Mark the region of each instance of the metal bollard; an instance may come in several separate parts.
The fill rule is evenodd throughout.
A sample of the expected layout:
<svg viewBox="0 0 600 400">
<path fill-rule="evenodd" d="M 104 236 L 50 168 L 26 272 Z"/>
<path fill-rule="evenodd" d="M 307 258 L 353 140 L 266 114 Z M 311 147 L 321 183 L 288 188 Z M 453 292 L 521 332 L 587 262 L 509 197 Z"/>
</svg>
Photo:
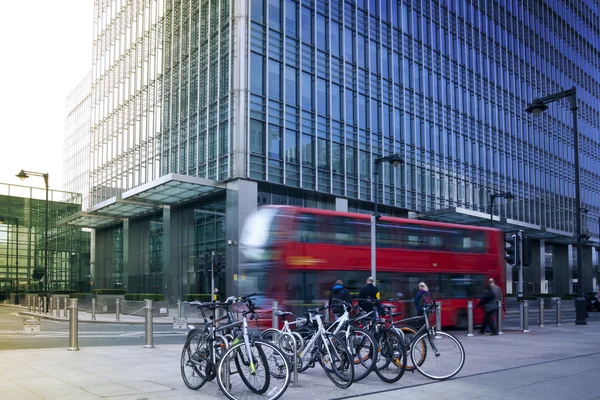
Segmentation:
<svg viewBox="0 0 600 400">
<path fill-rule="evenodd" d="M 31 312 L 31 296 L 29 295 L 27 295 L 27 308 L 28 312 Z"/>
<path fill-rule="evenodd" d="M 180 320 L 181 320 L 182 316 L 181 307 L 181 300 L 178 300 L 177 303 L 177 319 Z"/>
<path fill-rule="evenodd" d="M 524 309 L 523 316 L 523 332 L 526 333 L 530 332 L 529 328 L 529 324 L 528 317 L 529 307 L 528 300 L 524 300 L 523 303 L 523 311 Z"/>
<path fill-rule="evenodd" d="M 69 346 L 68 351 L 79 351 L 78 342 L 78 309 L 77 298 L 72 298 L 74 299 L 69 299 L 70 305 L 69 337 Z"/>
<path fill-rule="evenodd" d="M 473 331 L 473 301 L 468 301 L 467 303 L 467 307 L 468 327 L 468 331 L 467 335 L 468 337 L 472 337 L 474 336 Z"/>
<path fill-rule="evenodd" d="M 57 315 L 57 317 L 60 317 L 60 298 L 56 298 L 56 302 L 55 306 Z"/>
<path fill-rule="evenodd" d="M 561 326 L 561 300 L 560 298 L 556 298 L 556 326 Z"/>
<path fill-rule="evenodd" d="M 544 327 L 544 299 L 540 297 L 539 300 L 539 327 Z"/>
<path fill-rule="evenodd" d="M 47 314 L 48 309 L 47 306 L 47 302 L 48 298 L 46 297 L 44 297 L 43 300 L 43 307 L 42 312 L 43 314 Z"/>
<path fill-rule="evenodd" d="M 34 308 L 34 312 L 39 313 L 41 308 L 40 303 L 41 305 L 41 297 L 38 296 L 36 299 L 36 303 Z"/>
<path fill-rule="evenodd" d="M 298 387 L 298 371 L 297 352 L 298 354 L 297 347 L 297 343 L 293 335 L 289 334 L 292 342 L 293 356 L 292 360 L 293 364 L 293 369 L 294 387 Z"/>
<path fill-rule="evenodd" d="M 441 321 L 442 313 L 442 306 L 441 302 L 436 302 L 436 331 L 442 331 L 442 325 Z"/>
<path fill-rule="evenodd" d="M 120 312 L 121 314 L 120 305 L 120 300 L 118 299 L 116 299 L 116 321 L 120 321 Z"/>
<path fill-rule="evenodd" d="M 146 316 L 145 321 L 145 343 L 144 348 L 154 348 L 153 341 L 153 300 L 145 299 Z"/>
<path fill-rule="evenodd" d="M 69 317 L 68 314 L 68 306 L 67 308 L 68 303 L 68 299 L 66 297 L 64 300 L 64 318 L 68 318 Z"/>
<path fill-rule="evenodd" d="M 275 315 L 275 312 L 279 310 L 279 305 L 278 301 L 273 301 L 272 304 L 272 327 L 276 329 L 279 329 L 279 319 L 277 315 Z"/>
<path fill-rule="evenodd" d="M 91 320 L 95 321 L 96 319 L 96 300 L 94 297 L 92 300 L 92 313 Z"/>
<path fill-rule="evenodd" d="M 497 310 L 496 314 L 497 330 L 498 335 L 503 335 L 502 326 L 502 316 L 503 318 L 502 311 L 502 302 L 499 300 L 497 300 Z"/>
</svg>

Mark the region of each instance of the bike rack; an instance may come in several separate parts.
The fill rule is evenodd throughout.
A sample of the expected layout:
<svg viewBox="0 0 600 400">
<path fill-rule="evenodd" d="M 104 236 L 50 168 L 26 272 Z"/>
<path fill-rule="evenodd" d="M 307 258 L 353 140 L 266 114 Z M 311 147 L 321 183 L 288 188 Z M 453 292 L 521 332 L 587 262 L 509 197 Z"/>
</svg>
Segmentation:
<svg viewBox="0 0 600 400">
<path fill-rule="evenodd" d="M 298 388 L 298 384 L 297 353 L 297 347 L 295 338 L 291 333 L 287 332 L 283 332 L 281 336 L 288 336 L 290 339 L 292 343 L 292 349 L 293 353 L 292 360 L 293 366 L 292 364 L 293 372 L 293 378 L 294 382 L 293 386 Z"/>
</svg>

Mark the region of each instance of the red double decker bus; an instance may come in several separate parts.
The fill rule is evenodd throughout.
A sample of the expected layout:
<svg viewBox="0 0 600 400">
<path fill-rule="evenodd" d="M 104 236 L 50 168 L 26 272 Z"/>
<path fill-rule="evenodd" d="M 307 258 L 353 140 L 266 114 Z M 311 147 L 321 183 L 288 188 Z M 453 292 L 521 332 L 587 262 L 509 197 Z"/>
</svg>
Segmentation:
<svg viewBox="0 0 600 400">
<path fill-rule="evenodd" d="M 239 243 L 247 261 L 241 265 L 240 289 L 244 291 L 259 291 L 265 294 L 267 301 L 276 300 L 296 314 L 304 308 L 326 301 L 334 282 L 339 278 L 356 296 L 371 272 L 371 234 L 370 215 L 286 206 L 263 206 L 245 221 Z M 504 293 L 505 265 L 502 231 L 493 229 L 402 218 L 382 217 L 377 224 L 377 285 L 382 298 L 399 298 L 397 306 L 408 318 L 416 313 L 413 301 L 419 282 L 424 281 L 428 286 L 433 298 L 442 302 L 442 325 L 464 328 L 467 322 L 467 301 L 471 300 L 475 306 L 487 280 L 493 277 Z M 483 312 L 480 308 L 474 310 L 474 324 L 483 322 Z"/>
</svg>

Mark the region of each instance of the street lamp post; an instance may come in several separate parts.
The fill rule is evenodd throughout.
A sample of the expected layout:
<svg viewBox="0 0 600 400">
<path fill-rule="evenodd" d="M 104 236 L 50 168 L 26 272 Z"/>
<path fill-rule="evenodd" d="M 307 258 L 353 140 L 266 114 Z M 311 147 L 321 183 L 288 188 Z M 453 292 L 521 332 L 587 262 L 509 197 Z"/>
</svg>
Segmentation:
<svg viewBox="0 0 600 400">
<path fill-rule="evenodd" d="M 576 224 L 577 256 L 578 280 L 578 296 L 575 301 L 576 307 L 576 325 L 586 325 L 587 312 L 586 309 L 586 301 L 583 295 L 583 283 L 582 244 L 581 219 L 580 178 L 579 155 L 579 143 L 577 123 L 577 104 L 576 87 L 571 88 L 571 89 L 536 99 L 526 108 L 526 112 L 532 113 L 535 118 L 548 108 L 547 104 L 566 98 L 569 100 L 570 106 L 573 116 L 574 154 L 575 182 Z"/>
<path fill-rule="evenodd" d="M 501 193 L 497 193 L 491 194 L 490 199 L 490 204 L 491 208 L 490 215 L 490 227 L 493 227 L 493 217 L 495 200 L 498 198 L 503 198 L 509 200 L 514 199 L 515 197 L 512 193 L 508 192 L 505 192 Z"/>
<path fill-rule="evenodd" d="M 376 224 L 380 216 L 378 212 L 378 179 L 379 165 L 384 162 L 388 162 L 395 168 L 405 161 L 403 159 L 399 154 L 393 154 L 388 156 L 382 157 L 374 160 L 373 165 L 373 172 L 374 178 L 373 182 L 374 190 L 374 213 L 371 217 L 371 275 L 374 280 L 375 285 L 376 283 Z"/>
<path fill-rule="evenodd" d="M 23 181 L 30 176 L 39 176 L 43 177 L 45 184 L 45 224 L 44 247 L 44 261 L 45 267 L 44 290 L 44 294 L 46 298 L 46 304 L 49 305 L 48 290 L 48 230 L 49 208 L 49 173 L 40 173 L 36 172 L 26 171 L 22 169 L 16 176 L 22 181 Z"/>
</svg>

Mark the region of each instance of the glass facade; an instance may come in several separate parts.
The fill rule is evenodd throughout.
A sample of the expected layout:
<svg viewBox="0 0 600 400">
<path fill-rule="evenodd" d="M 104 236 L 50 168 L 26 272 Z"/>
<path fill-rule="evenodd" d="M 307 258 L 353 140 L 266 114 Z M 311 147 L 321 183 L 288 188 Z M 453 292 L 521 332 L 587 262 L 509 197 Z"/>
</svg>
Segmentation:
<svg viewBox="0 0 600 400">
<path fill-rule="evenodd" d="M 91 79 L 91 73 L 89 73 L 71 93 L 67 98 L 66 105 L 68 112 L 65 122 L 64 159 L 64 188 L 71 193 L 82 193 L 82 207 L 87 208 L 91 206 L 89 199 L 89 163 L 90 133 Z"/>
<path fill-rule="evenodd" d="M 45 273 L 45 247 L 46 205 L 44 189 L 14 185 L 0 184 L 0 287 L 7 292 L 16 292 L 18 280 L 19 291 L 35 290 L 43 290 L 43 284 L 39 281 Z M 56 225 L 59 220 L 81 210 L 81 194 L 50 190 L 48 208 L 48 258 L 49 292 L 60 290 L 73 290 L 87 293 L 90 283 L 90 234 L 78 228 Z M 39 278 L 35 278 L 35 274 L 40 274 Z"/>
<path fill-rule="evenodd" d="M 164 0 L 146 0 L 140 1 L 115 0 L 111 1 L 96 1 L 94 8 L 94 33 L 91 88 L 89 193 L 91 206 L 126 191 L 160 177 L 159 160 L 159 146 L 161 134 L 162 79 L 163 59 L 162 52 Z"/>
<path fill-rule="evenodd" d="M 223 181 L 230 177 L 231 136 L 234 132 L 231 128 L 230 84 L 231 80 L 231 30 L 233 1 L 185 0 L 166 3 L 164 26 L 164 77 L 162 135 L 160 143 L 161 174 L 176 173 Z"/>
<path fill-rule="evenodd" d="M 248 33 L 250 82 L 249 115 L 249 178 L 370 201 L 374 190 L 371 167 L 375 158 L 399 152 L 407 162 L 397 169 L 380 168 L 379 202 L 417 211 L 458 207 L 489 213 L 491 192 L 509 191 L 518 197 L 507 205 L 505 217 L 562 231 L 573 232 L 575 216 L 572 116 L 567 102 L 554 104 L 538 119 L 524 111 L 532 99 L 573 87 L 578 88 L 582 205 L 594 221 L 600 216 L 600 136 L 598 47 L 600 43 L 597 2 L 587 1 L 566 4 L 560 1 L 492 2 L 457 1 L 333 0 L 252 0 Z M 588 227 L 598 237 L 598 227 Z"/>
</svg>

